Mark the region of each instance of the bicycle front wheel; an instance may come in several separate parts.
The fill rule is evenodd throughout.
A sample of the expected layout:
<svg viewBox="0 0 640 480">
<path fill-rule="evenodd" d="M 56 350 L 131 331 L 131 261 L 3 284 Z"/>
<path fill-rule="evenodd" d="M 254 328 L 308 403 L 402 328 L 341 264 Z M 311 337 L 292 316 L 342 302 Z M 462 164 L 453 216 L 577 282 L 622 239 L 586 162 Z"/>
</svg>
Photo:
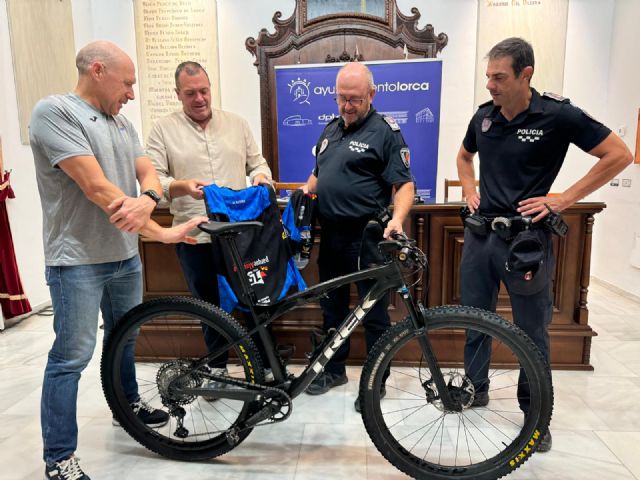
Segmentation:
<svg viewBox="0 0 640 480">
<path fill-rule="evenodd" d="M 469 307 L 447 306 L 426 310 L 425 328 L 416 330 L 409 318 L 393 327 L 381 337 L 372 350 L 364 367 L 360 385 L 363 421 L 373 442 L 384 457 L 400 470 L 418 479 L 495 479 L 508 474 L 523 464 L 536 449 L 543 435 L 547 432 L 552 412 L 553 395 L 550 371 L 542 355 L 527 335 L 517 327 L 493 313 Z M 414 360 L 423 349 L 420 341 L 426 333 L 455 408 L 445 408 L 424 356 Z"/>
<path fill-rule="evenodd" d="M 101 376 L 104 393 L 116 421 L 136 440 L 147 448 L 165 457 L 182 460 L 203 460 L 223 454 L 235 447 L 250 433 L 251 429 L 234 429 L 253 412 L 254 402 L 207 396 L 206 389 L 235 388 L 264 382 L 262 363 L 254 345 L 243 327 L 230 316 L 215 306 L 193 298 L 169 297 L 148 301 L 132 309 L 118 323 L 107 340 L 101 363 Z M 140 404 L 131 404 L 131 397 L 136 391 L 149 408 L 165 412 L 155 425 L 138 412 Z M 207 358 L 212 343 L 222 353 L 214 358 Z M 195 389 L 202 389 L 203 394 L 190 394 Z"/>
</svg>

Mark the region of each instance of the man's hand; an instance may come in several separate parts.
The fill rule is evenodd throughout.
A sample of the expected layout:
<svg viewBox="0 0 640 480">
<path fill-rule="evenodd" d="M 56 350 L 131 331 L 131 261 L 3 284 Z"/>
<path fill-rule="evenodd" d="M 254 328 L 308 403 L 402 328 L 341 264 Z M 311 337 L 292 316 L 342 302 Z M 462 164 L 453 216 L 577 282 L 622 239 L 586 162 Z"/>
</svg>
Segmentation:
<svg viewBox="0 0 640 480">
<path fill-rule="evenodd" d="M 264 184 L 270 186 L 272 185 L 272 183 L 268 178 L 267 176 L 261 173 L 256 175 L 253 179 L 252 185 L 255 186 L 259 186 L 257 185 Z"/>
<path fill-rule="evenodd" d="M 108 210 L 116 212 L 110 216 L 110 221 L 117 229 L 130 233 L 137 233 L 149 220 L 152 212 L 156 206 L 155 201 L 146 195 L 135 198 L 124 196 L 117 198 L 108 205 Z"/>
<path fill-rule="evenodd" d="M 476 212 L 476 211 L 479 207 L 480 203 L 480 194 L 476 191 L 471 195 L 466 198 L 467 207 L 468 207 L 472 214 Z"/>
<path fill-rule="evenodd" d="M 188 195 L 197 200 L 203 199 L 204 195 L 201 188 L 208 185 L 212 182 L 206 182 L 199 179 L 187 179 L 185 180 L 176 180 L 172 181 L 169 187 L 169 194 L 172 199 Z"/>
<path fill-rule="evenodd" d="M 552 195 L 554 196 L 534 197 L 519 202 L 519 206 L 517 210 L 521 216 L 532 216 L 532 222 L 538 222 L 548 215 L 549 211 L 545 204 L 549 206 L 554 212 L 560 212 L 569 207 L 570 206 L 561 195 Z"/>
<path fill-rule="evenodd" d="M 387 226 L 384 231 L 382 236 L 386 239 L 388 239 L 393 232 L 401 233 L 403 232 L 402 223 L 397 219 L 392 218 L 387 224 Z"/>
<path fill-rule="evenodd" d="M 167 244 L 184 242 L 192 245 L 197 243 L 196 239 L 188 235 L 188 233 L 202 223 L 206 223 L 210 220 L 204 216 L 197 216 L 182 224 L 169 228 L 162 228 L 162 230 L 158 237 L 160 241 Z"/>
<path fill-rule="evenodd" d="M 202 188 L 208 185 L 208 183 L 201 180 L 195 179 L 185 180 L 185 185 L 186 193 L 196 200 L 201 200 L 204 198 L 204 194 Z"/>
</svg>

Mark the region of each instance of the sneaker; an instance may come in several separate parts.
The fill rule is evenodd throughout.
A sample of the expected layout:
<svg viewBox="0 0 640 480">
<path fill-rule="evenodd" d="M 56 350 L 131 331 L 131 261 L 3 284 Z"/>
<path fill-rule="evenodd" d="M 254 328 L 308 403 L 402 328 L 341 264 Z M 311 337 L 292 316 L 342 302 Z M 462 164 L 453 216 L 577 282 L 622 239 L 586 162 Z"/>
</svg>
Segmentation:
<svg viewBox="0 0 640 480">
<path fill-rule="evenodd" d="M 135 415 L 148 427 L 155 428 L 161 427 L 167 424 L 169 420 L 169 414 L 162 410 L 154 408 L 140 398 L 139 400 L 131 404 L 131 407 Z M 121 426 L 115 416 L 112 420 L 112 424 L 115 426 Z"/>
<path fill-rule="evenodd" d="M 211 388 L 220 389 L 225 388 L 229 385 L 220 381 L 212 380 L 207 380 L 203 386 L 207 388 Z M 212 375 L 221 376 L 227 376 L 228 372 L 227 368 L 214 368 L 208 367 L 208 373 Z M 213 395 L 203 395 L 202 398 L 207 401 L 212 402 L 220 398 Z"/>
<path fill-rule="evenodd" d="M 541 440 L 536 451 L 542 453 L 544 453 L 550 451 L 552 447 L 552 437 L 550 431 L 547 431 Z"/>
<path fill-rule="evenodd" d="M 307 387 L 306 392 L 311 395 L 320 395 L 329 391 L 330 389 L 347 383 L 348 379 L 346 373 L 340 374 L 336 374 L 329 372 L 323 372 L 315 378 L 311 384 Z"/>
<path fill-rule="evenodd" d="M 355 411 L 359 413 L 361 413 L 362 409 L 361 399 L 360 395 L 358 395 L 354 403 Z M 380 390 L 380 397 L 381 399 L 385 397 L 386 395 L 386 387 L 383 385 Z"/>
<path fill-rule="evenodd" d="M 90 477 L 83 472 L 78 463 L 79 458 L 73 455 L 68 458 L 57 462 L 52 465 L 47 465 L 45 469 L 45 480 L 49 479 L 56 480 L 90 480 Z"/>
</svg>

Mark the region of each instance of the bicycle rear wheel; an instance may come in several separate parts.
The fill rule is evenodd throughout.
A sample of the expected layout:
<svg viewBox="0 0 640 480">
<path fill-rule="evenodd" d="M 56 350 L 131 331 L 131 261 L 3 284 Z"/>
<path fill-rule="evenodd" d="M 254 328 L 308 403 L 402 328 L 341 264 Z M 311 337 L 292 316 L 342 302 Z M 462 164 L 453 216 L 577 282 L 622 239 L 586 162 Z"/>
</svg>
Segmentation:
<svg viewBox="0 0 640 480">
<path fill-rule="evenodd" d="M 469 307 L 449 306 L 429 309 L 426 313 L 425 329 L 415 330 L 409 318 L 393 327 L 382 336 L 372 350 L 363 370 L 360 386 L 363 421 L 372 440 L 378 449 L 395 467 L 417 479 L 495 479 L 508 474 L 523 464 L 536 449 L 543 435 L 547 432 L 552 412 L 553 395 L 550 371 L 542 355 L 525 333 L 496 314 Z M 426 332 L 449 392 L 457 407 L 453 412 L 444 408 L 424 357 L 417 362 L 410 362 L 422 348 L 418 341 Z M 492 348 L 488 359 L 480 360 L 480 355 L 463 354 L 466 335 L 479 335 Z M 488 368 L 488 376 L 480 383 L 472 381 L 467 372 L 483 367 Z M 381 400 L 381 390 L 388 370 L 391 374 L 386 380 L 386 397 Z M 522 409 L 528 410 L 526 417 Z"/>
<path fill-rule="evenodd" d="M 183 460 L 200 460 L 216 457 L 232 449 L 249 435 L 251 428 L 236 431 L 232 442 L 228 441 L 227 432 L 251 414 L 253 406 L 252 402 L 222 398 L 207 400 L 202 396 L 185 393 L 181 388 L 206 388 L 208 382 L 217 381 L 217 389 L 221 386 L 232 388 L 231 381 L 259 384 L 264 382 L 262 363 L 250 338 L 243 338 L 247 332 L 229 315 L 211 304 L 193 298 L 169 297 L 148 301 L 129 311 L 115 327 L 107 341 L 101 362 L 101 376 L 104 393 L 115 418 L 132 437 L 148 449 L 168 458 Z M 131 364 L 126 355 L 134 348 L 135 379 L 140 395 L 151 407 L 169 412 L 169 422 L 165 425 L 154 428 L 146 425 L 136 413 L 126 398 L 122 372 Z M 209 328 L 207 335 L 218 337 L 217 348 L 225 349 L 223 364 L 227 369 L 227 373 L 212 375 L 211 362 L 201 362 L 207 353 L 202 325 Z"/>
</svg>

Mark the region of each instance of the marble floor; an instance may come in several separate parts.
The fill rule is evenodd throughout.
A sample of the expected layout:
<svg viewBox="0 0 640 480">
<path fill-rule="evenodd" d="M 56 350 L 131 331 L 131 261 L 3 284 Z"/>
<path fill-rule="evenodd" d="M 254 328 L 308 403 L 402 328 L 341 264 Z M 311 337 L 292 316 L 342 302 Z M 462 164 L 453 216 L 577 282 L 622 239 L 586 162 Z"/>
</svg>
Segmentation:
<svg viewBox="0 0 640 480">
<path fill-rule="evenodd" d="M 94 479 L 142 480 L 183 479 L 305 479 L 329 480 L 334 479 L 395 479 L 408 478 L 384 461 L 368 438 L 359 416 L 353 409 L 360 369 L 353 367 L 348 369 L 349 382 L 320 397 L 302 395 L 295 400 L 293 416 L 284 423 L 256 429 L 240 447 L 218 459 L 200 463 L 186 463 L 166 460 L 147 451 L 126 435 L 123 430 L 111 425 L 111 415 L 103 397 L 99 379 L 99 355 L 97 354 L 80 382 L 78 414 L 79 418 L 79 447 L 77 452 L 84 470 Z M 595 372 L 554 371 L 555 407 L 552 423 L 553 450 L 545 454 L 536 454 L 527 463 L 508 478 L 519 479 L 605 480 L 640 479 L 640 373 L 640 304 L 611 291 L 600 285 L 592 283 L 589 295 L 590 322 L 598 333 L 593 342 L 591 358 Z M 40 389 L 47 352 L 52 341 L 51 317 L 36 315 L 23 320 L 0 333 L 0 476 L 5 480 L 42 479 L 41 442 L 39 420 Z"/>
</svg>

